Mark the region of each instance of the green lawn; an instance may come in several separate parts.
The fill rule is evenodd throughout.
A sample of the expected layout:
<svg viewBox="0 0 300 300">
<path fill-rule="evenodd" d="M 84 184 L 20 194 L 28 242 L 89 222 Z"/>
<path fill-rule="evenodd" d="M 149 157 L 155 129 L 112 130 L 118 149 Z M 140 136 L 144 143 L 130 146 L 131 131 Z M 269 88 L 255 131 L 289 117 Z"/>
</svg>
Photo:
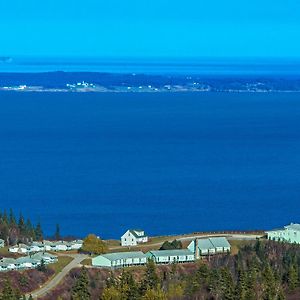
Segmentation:
<svg viewBox="0 0 300 300">
<path fill-rule="evenodd" d="M 92 264 L 92 259 L 90 258 L 86 258 L 88 259 L 84 259 L 81 264 L 85 266 L 91 266 Z"/>
<path fill-rule="evenodd" d="M 64 256 L 59 256 L 57 262 L 53 264 L 50 264 L 49 267 L 50 269 L 54 270 L 55 274 L 53 275 L 55 275 L 60 272 L 61 272 L 64 267 L 70 263 L 73 259 L 72 257 Z"/>
</svg>

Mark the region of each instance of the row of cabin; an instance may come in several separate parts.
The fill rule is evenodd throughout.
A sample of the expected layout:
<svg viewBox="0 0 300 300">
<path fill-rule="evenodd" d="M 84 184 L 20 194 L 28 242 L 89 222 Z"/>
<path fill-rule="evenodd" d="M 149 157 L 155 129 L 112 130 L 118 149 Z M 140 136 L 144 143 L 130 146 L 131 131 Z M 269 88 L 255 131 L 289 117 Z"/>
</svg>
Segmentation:
<svg viewBox="0 0 300 300">
<path fill-rule="evenodd" d="M 39 252 L 34 254 L 30 256 L 20 257 L 16 259 L 12 258 L 4 258 L 0 259 L 0 272 L 16 270 L 32 269 L 36 268 L 44 262 L 44 264 L 49 264 L 54 263 L 58 260 L 57 256 L 46 253 Z"/>
<path fill-rule="evenodd" d="M 282 242 L 284 242 L 296 244 L 300 244 L 300 224 L 294 223 L 289 224 L 291 225 L 287 225 L 282 228 L 266 231 L 267 237 L 270 240 Z"/>
<path fill-rule="evenodd" d="M 35 252 L 46 251 L 66 251 L 77 250 L 81 248 L 84 241 L 80 240 L 75 240 L 70 242 L 62 241 L 48 241 L 46 240 L 42 242 L 33 242 L 29 245 L 23 244 L 19 244 L 9 248 L 9 252 L 16 253 L 20 253 L 22 254 Z"/>
<path fill-rule="evenodd" d="M 188 249 L 160 250 L 154 250 L 150 251 L 145 254 L 141 251 L 125 252 L 111 253 L 100 255 L 92 259 L 92 264 L 94 267 L 117 268 L 142 265 L 146 264 L 149 259 L 152 259 L 155 263 L 160 264 L 183 263 L 193 262 L 194 261 L 202 256 L 211 255 L 230 252 L 231 246 L 225 237 L 213 237 L 215 238 L 201 239 L 197 239 L 189 244 Z"/>
</svg>

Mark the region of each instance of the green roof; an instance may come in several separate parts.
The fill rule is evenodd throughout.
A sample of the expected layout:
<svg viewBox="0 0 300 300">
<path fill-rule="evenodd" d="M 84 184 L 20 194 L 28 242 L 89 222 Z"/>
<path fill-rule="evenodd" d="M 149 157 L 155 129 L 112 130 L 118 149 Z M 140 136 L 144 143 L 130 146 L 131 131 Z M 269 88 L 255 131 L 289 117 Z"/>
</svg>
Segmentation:
<svg viewBox="0 0 300 300">
<path fill-rule="evenodd" d="M 217 248 L 218 247 L 222 247 L 226 248 L 227 247 L 231 247 L 228 241 L 225 237 L 212 237 L 214 238 L 210 238 L 211 243 Z"/>
<path fill-rule="evenodd" d="M 193 254 L 190 250 L 186 249 L 175 249 L 173 250 L 158 250 L 150 251 L 146 254 L 152 254 L 152 255 L 157 257 L 158 256 L 182 256 L 193 255 Z"/>
<path fill-rule="evenodd" d="M 111 253 L 100 255 L 100 256 L 105 258 L 111 261 L 119 260 L 122 259 L 139 258 L 146 258 L 146 256 L 143 252 L 139 251 L 134 251 L 136 252 L 123 252 Z"/>
</svg>

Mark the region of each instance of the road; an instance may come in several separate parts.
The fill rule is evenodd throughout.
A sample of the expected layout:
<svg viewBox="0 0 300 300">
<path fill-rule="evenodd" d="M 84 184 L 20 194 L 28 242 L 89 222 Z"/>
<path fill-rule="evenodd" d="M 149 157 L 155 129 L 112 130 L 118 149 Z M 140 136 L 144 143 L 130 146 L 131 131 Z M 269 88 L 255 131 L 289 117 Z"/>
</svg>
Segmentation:
<svg viewBox="0 0 300 300">
<path fill-rule="evenodd" d="M 73 259 L 68 265 L 63 268 L 61 272 L 60 272 L 51 279 L 43 286 L 40 289 L 33 292 L 31 294 L 34 299 L 44 296 L 59 284 L 62 279 L 68 274 L 70 270 L 74 268 L 79 267 L 81 262 L 88 257 L 87 255 L 76 254 L 72 255 L 67 255 L 74 258 Z"/>
</svg>

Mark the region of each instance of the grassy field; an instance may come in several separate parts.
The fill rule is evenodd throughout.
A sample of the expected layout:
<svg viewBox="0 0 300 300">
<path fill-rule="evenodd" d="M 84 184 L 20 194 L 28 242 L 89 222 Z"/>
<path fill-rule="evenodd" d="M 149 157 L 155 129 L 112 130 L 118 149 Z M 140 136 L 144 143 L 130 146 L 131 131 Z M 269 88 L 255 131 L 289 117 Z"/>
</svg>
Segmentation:
<svg viewBox="0 0 300 300">
<path fill-rule="evenodd" d="M 53 270 L 55 272 L 54 276 L 55 275 L 60 272 L 61 272 L 64 267 L 70 263 L 73 259 L 72 257 L 66 256 L 60 256 L 59 255 L 58 260 L 56 263 L 49 265 L 49 268 Z"/>
<path fill-rule="evenodd" d="M 88 259 L 83 260 L 81 264 L 85 266 L 91 266 L 92 264 L 92 259 L 90 258 L 86 258 Z"/>
</svg>

